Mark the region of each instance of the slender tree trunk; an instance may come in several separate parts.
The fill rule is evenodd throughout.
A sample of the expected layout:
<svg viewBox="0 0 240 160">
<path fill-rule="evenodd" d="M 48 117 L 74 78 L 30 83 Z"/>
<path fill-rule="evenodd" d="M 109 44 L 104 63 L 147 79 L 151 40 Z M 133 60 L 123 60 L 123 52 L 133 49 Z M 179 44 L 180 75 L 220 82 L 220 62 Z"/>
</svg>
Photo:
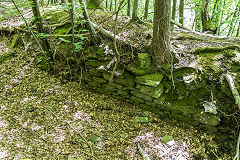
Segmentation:
<svg viewBox="0 0 240 160">
<path fill-rule="evenodd" d="M 175 22 L 176 14 L 176 6 L 177 2 L 176 4 L 177 0 L 173 0 L 172 11 L 172 18 Z M 172 22 L 171 26 L 173 29 L 174 24 Z"/>
<path fill-rule="evenodd" d="M 74 47 L 75 39 L 75 35 L 74 37 L 75 29 L 75 7 L 74 0 L 68 0 L 69 4 L 69 6 L 70 10 L 69 8 L 70 14 L 69 12 L 70 16 L 71 23 L 72 29 L 72 47 L 73 55 L 75 59 L 77 58 L 75 52 L 75 45 Z"/>
<path fill-rule="evenodd" d="M 139 0 L 134 0 L 133 11 L 132 16 L 132 20 L 133 22 L 138 20 L 139 19 L 138 16 L 138 10 Z"/>
<path fill-rule="evenodd" d="M 116 3 L 114 3 L 115 7 L 115 13 L 117 10 L 117 0 L 113 1 Z"/>
<path fill-rule="evenodd" d="M 179 23 L 182 24 L 183 27 L 184 15 L 184 0 L 180 0 L 179 9 Z"/>
<path fill-rule="evenodd" d="M 153 34 L 152 45 L 151 43 L 152 49 L 153 59 L 157 67 L 158 67 L 162 64 L 166 63 L 171 64 L 170 42 L 170 10 L 171 4 L 170 0 L 155 0 L 154 11 L 154 19 Z"/>
<path fill-rule="evenodd" d="M 106 8 L 108 8 L 108 0 L 106 0 L 105 5 L 106 3 Z"/>
<path fill-rule="evenodd" d="M 111 0 L 110 3 L 110 11 L 112 11 L 112 4 L 113 0 Z"/>
<path fill-rule="evenodd" d="M 86 7 L 84 0 L 79 0 L 79 2 L 81 5 L 83 11 L 84 19 L 88 22 L 86 23 L 87 29 L 88 29 L 90 34 L 95 42 L 99 41 L 97 39 L 97 35 L 95 30 L 90 20 Z"/>
<path fill-rule="evenodd" d="M 201 18 L 203 31 L 209 31 L 213 33 L 217 32 L 216 31 L 216 28 L 215 27 L 212 23 L 212 22 L 208 13 L 208 10 L 209 0 L 202 0 L 201 11 Z"/>
<path fill-rule="evenodd" d="M 131 5 L 131 1 L 129 0 L 127 2 L 127 16 L 130 16 Z"/>
<path fill-rule="evenodd" d="M 239 1 L 235 9 L 234 13 L 232 17 L 232 19 L 230 23 L 229 31 L 228 32 L 228 36 L 231 36 L 232 32 L 233 34 L 234 26 L 233 28 L 234 24 L 234 23 L 238 23 L 236 21 L 237 16 L 239 12 L 240 6 L 240 0 Z"/>
<path fill-rule="evenodd" d="M 146 0 L 145 2 L 145 6 L 144 19 L 147 19 L 148 18 L 148 14 L 149 2 L 151 0 Z"/>
<path fill-rule="evenodd" d="M 37 0 L 31 0 L 30 3 L 31 1 L 32 11 L 33 9 L 33 14 L 35 19 L 34 21 L 37 27 L 37 30 L 39 34 L 45 34 L 44 28 L 43 26 L 41 17 L 40 12 L 38 6 Z M 51 51 L 51 49 L 48 41 L 46 37 L 44 38 L 40 38 L 40 42 L 43 49 L 47 54 L 49 56 L 52 58 Z"/>
<path fill-rule="evenodd" d="M 236 37 L 239 37 L 240 33 L 239 35 L 240 29 L 240 21 L 238 24 L 237 34 L 236 32 Z"/>
</svg>

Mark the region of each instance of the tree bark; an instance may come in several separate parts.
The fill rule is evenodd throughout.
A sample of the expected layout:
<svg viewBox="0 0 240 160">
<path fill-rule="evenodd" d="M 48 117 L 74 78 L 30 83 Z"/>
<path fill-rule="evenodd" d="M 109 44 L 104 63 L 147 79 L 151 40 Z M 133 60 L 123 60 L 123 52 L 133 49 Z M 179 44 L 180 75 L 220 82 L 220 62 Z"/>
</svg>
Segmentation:
<svg viewBox="0 0 240 160">
<path fill-rule="evenodd" d="M 112 11 L 112 4 L 113 0 L 111 0 L 110 3 L 110 11 Z"/>
<path fill-rule="evenodd" d="M 131 1 L 129 0 L 126 2 L 128 3 L 127 6 L 127 16 L 130 16 L 131 5 Z"/>
<path fill-rule="evenodd" d="M 173 0 L 172 11 L 172 20 L 175 21 L 176 15 L 176 6 L 177 2 L 176 4 L 177 1 L 175 0 Z M 171 26 L 173 29 L 174 24 L 172 22 Z"/>
<path fill-rule="evenodd" d="M 152 53 L 153 59 L 157 67 L 158 67 L 162 64 L 167 63 L 171 63 L 170 43 L 170 0 L 155 0 L 154 11 L 154 19 L 153 34 L 152 45 L 151 43 L 152 49 Z"/>
<path fill-rule="evenodd" d="M 179 9 L 179 23 L 182 24 L 183 27 L 184 15 L 184 0 L 180 0 Z"/>
<path fill-rule="evenodd" d="M 145 6 L 144 19 L 147 19 L 148 17 L 148 12 L 149 4 L 149 0 L 146 0 L 145 2 Z"/>
<path fill-rule="evenodd" d="M 37 0 L 30 0 L 33 12 L 34 17 L 35 19 L 34 21 L 36 25 L 38 33 L 41 34 L 45 34 L 44 28 L 42 22 L 41 15 L 38 7 Z M 45 38 L 41 38 L 40 36 L 40 43 L 43 49 L 47 54 L 48 56 L 52 58 L 51 51 L 50 45 L 46 37 Z"/>
<path fill-rule="evenodd" d="M 138 16 L 138 10 L 139 0 L 134 0 L 133 10 L 132 17 L 132 21 L 134 22 L 138 20 L 139 19 Z"/>
<path fill-rule="evenodd" d="M 230 23 L 229 31 L 228 32 L 228 36 L 231 36 L 235 27 L 234 24 L 235 23 L 237 23 L 236 20 L 240 7 L 240 0 L 239 1 L 235 9 L 234 13 L 232 17 L 232 19 Z"/>
<path fill-rule="evenodd" d="M 240 31 L 240 22 L 239 22 L 237 31 L 236 36 L 237 37 L 239 37 L 240 33 L 239 35 Z"/>
<path fill-rule="evenodd" d="M 209 0 L 202 0 L 201 11 L 201 19 L 203 31 L 210 31 L 210 32 L 215 34 L 216 32 L 216 28 L 212 23 L 211 19 L 208 13 L 208 10 Z"/>
</svg>

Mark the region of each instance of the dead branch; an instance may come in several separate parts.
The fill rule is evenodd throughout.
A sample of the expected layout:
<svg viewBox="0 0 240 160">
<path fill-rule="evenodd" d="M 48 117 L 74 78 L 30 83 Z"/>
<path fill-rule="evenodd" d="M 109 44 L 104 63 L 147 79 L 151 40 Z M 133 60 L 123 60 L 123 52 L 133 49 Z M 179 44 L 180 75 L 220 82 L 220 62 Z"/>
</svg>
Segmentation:
<svg viewBox="0 0 240 160">
<path fill-rule="evenodd" d="M 180 28 L 190 31 L 193 31 L 190 29 L 185 27 L 181 24 L 177 22 L 172 19 L 170 19 L 170 22 L 174 24 Z"/>
</svg>

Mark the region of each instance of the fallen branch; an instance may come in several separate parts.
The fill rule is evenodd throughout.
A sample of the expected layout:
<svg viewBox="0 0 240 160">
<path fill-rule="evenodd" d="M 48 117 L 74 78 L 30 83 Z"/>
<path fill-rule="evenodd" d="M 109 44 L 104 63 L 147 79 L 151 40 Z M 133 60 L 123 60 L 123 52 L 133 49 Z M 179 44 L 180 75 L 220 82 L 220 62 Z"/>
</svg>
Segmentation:
<svg viewBox="0 0 240 160">
<path fill-rule="evenodd" d="M 110 37 L 108 38 L 114 39 L 114 33 L 111 32 L 101 27 L 94 23 L 92 23 L 93 27 L 99 31 L 99 32 L 107 37 Z M 117 36 L 115 37 L 118 41 L 122 41 L 119 36 L 115 35 Z"/>
<path fill-rule="evenodd" d="M 75 131 L 77 133 L 79 134 L 77 135 L 81 135 L 80 136 L 87 145 L 88 145 L 91 152 L 91 154 L 85 153 L 87 152 L 81 152 L 84 153 L 90 156 L 95 159 L 97 159 L 94 155 L 94 154 L 91 144 L 85 139 L 87 138 L 83 138 L 85 137 L 71 125 L 68 121 L 64 121 L 59 118 L 51 109 L 50 107 L 47 107 L 48 111 L 50 111 L 57 119 L 62 121 L 63 122 L 67 123 L 69 127 Z"/>
<path fill-rule="evenodd" d="M 181 24 L 177 22 L 172 19 L 170 19 L 170 22 L 174 24 L 180 28 L 190 31 L 193 31 L 190 29 L 185 27 Z"/>
<path fill-rule="evenodd" d="M 235 102 L 237 105 L 240 110 L 240 97 L 236 87 L 235 88 L 234 82 L 231 75 L 229 74 L 227 74 L 226 77 L 227 80 L 230 88 L 234 97 L 235 101 Z M 235 156 L 233 160 L 239 160 L 239 154 L 240 138 L 240 131 L 239 133 L 238 139 L 237 143 L 236 152 Z"/>
</svg>

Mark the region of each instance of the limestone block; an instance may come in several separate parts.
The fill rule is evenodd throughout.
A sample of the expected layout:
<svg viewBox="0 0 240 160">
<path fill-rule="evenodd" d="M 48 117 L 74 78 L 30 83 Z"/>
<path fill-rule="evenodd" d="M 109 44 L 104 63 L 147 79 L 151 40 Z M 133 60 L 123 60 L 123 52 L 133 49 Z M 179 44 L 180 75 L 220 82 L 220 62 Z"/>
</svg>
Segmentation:
<svg viewBox="0 0 240 160">
<path fill-rule="evenodd" d="M 135 81 L 136 83 L 150 86 L 154 87 L 158 87 L 158 86 L 161 82 L 163 78 L 162 74 L 159 73 L 155 73 L 153 74 L 142 76 L 140 76 L 136 77 Z"/>
<path fill-rule="evenodd" d="M 130 102 L 138 104 L 143 103 L 144 103 L 144 100 L 140 98 L 134 97 L 136 96 L 131 96 L 129 100 Z"/>
<path fill-rule="evenodd" d="M 151 101 L 153 100 L 152 97 L 149 96 L 134 90 L 130 91 L 131 94 L 135 96 L 144 100 Z"/>
<path fill-rule="evenodd" d="M 107 81 L 103 78 L 92 76 L 93 81 L 97 82 L 98 83 L 106 83 Z"/>
<path fill-rule="evenodd" d="M 142 69 L 147 69 L 151 64 L 151 59 L 149 54 L 145 53 L 138 53 L 137 60 L 138 58 L 139 67 Z"/>
<path fill-rule="evenodd" d="M 154 98 L 158 98 L 162 95 L 164 86 L 163 84 L 159 84 L 157 87 L 153 87 L 142 85 L 139 86 L 139 91 L 150 96 Z"/>
<path fill-rule="evenodd" d="M 201 113 L 196 115 L 194 118 L 196 120 L 203 124 L 205 124 L 211 126 L 217 126 L 220 122 L 220 118 L 217 116 L 210 113 L 201 112 Z"/>
</svg>

